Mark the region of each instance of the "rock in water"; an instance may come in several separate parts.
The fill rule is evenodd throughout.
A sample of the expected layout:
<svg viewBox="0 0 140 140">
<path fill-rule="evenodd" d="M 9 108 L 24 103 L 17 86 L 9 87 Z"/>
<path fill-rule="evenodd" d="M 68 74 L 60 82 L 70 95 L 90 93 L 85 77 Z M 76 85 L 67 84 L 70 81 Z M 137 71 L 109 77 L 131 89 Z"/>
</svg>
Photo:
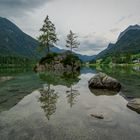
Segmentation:
<svg viewBox="0 0 140 140">
<path fill-rule="evenodd" d="M 134 99 L 129 101 L 127 105 L 128 109 L 129 107 L 130 109 L 135 111 L 140 114 L 140 98 L 136 98 Z"/>
<path fill-rule="evenodd" d="M 91 114 L 92 117 L 99 119 L 104 119 L 103 115 L 95 114 Z"/>
<path fill-rule="evenodd" d="M 88 84 L 90 89 L 93 89 L 91 88 L 96 89 L 107 89 L 115 91 L 120 91 L 121 87 L 121 84 L 115 79 L 105 74 L 100 72 L 100 73 L 97 74 L 89 80 Z"/>
</svg>

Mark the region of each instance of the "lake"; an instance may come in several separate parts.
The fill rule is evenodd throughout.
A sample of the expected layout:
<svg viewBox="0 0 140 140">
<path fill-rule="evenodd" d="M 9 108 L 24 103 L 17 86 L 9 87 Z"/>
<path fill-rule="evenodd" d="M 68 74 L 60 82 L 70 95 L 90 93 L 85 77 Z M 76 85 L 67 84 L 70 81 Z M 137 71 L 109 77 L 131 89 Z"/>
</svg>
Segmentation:
<svg viewBox="0 0 140 140">
<path fill-rule="evenodd" d="M 72 73 L 50 72 L 34 73 L 33 71 L 25 69 L 0 69 L 0 136 L 0 140 L 140 140 L 140 115 L 137 113 L 129 109 L 126 105 L 131 98 L 140 98 L 140 71 L 139 67 L 108 67 L 110 66 L 103 67 L 100 66 L 96 67 L 82 67 L 80 73 Z M 121 92 L 115 94 L 108 91 L 92 92 L 88 87 L 88 80 L 99 71 L 103 72 L 115 78 L 121 82 L 122 86 Z M 99 114 L 103 115 L 104 119 L 93 118 L 92 114 Z"/>
</svg>

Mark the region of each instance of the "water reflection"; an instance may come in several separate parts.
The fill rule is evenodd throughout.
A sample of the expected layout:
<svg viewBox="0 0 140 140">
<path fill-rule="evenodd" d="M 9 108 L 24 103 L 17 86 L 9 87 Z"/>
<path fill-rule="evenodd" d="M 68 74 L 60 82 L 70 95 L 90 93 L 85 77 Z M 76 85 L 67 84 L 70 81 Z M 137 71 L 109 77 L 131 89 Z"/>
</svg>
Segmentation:
<svg viewBox="0 0 140 140">
<path fill-rule="evenodd" d="M 48 84 L 54 85 L 54 86 L 58 85 L 62 85 L 67 87 L 71 87 L 71 85 L 73 85 L 79 82 L 80 79 L 79 78 L 80 72 L 63 72 L 65 73 L 59 72 L 45 71 L 46 72 L 39 73 L 39 77 Z"/>
<path fill-rule="evenodd" d="M 31 93 L 35 90 L 39 88 L 42 84 L 42 82 L 31 69 L 27 68 L 4 68 L 0 67 L 0 112 L 3 111 L 8 110 L 14 106 L 27 95 Z"/>
<path fill-rule="evenodd" d="M 49 85 L 47 85 L 45 84 L 44 88 L 40 90 L 40 96 L 39 100 L 41 103 L 41 107 L 44 111 L 45 113 L 45 115 L 49 121 L 51 116 L 52 115 L 56 112 L 56 104 L 59 97 L 57 91 L 56 93 L 54 89 L 51 89 L 50 83 Z"/>
<path fill-rule="evenodd" d="M 6 140 L 33 139 L 40 140 L 38 139 L 46 140 L 46 138 L 52 140 L 68 140 L 90 140 L 94 139 L 97 140 L 109 139 L 118 140 L 123 138 L 128 139 L 138 140 L 140 137 L 140 116 L 126 108 L 127 101 L 118 95 L 109 97 L 103 96 L 97 97 L 90 94 L 88 87 L 88 81 L 93 75 L 92 73 L 86 74 L 81 75 L 81 79 L 79 83 L 78 77 L 73 76 L 77 74 L 68 74 L 66 73 L 62 75 L 50 75 L 48 73 L 46 77 L 41 77 L 47 80 L 40 83 L 38 78 L 34 78 L 38 76 L 24 75 L 15 81 L 16 79 L 11 82 L 7 85 L 3 86 L 7 89 L 12 86 L 12 90 L 18 88 L 19 91 L 29 92 L 31 88 L 36 89 L 40 88 L 45 83 L 52 83 L 45 85 L 43 89 L 38 94 L 38 90 L 27 96 L 18 104 L 14 107 L 8 111 L 4 112 L 0 114 L 0 136 L 1 140 Z M 99 120 L 90 116 L 90 114 L 101 115 L 105 116 L 103 120 Z M 8 92 L 7 96 L 9 96 L 9 102 L 14 98 L 15 100 L 14 92 Z M 0 90 L 0 94 L 1 93 L 5 94 L 4 89 Z M 49 123 L 47 126 L 45 121 L 50 119 Z M 93 91 L 94 94 L 99 95 L 103 95 L 95 92 Z M 53 87 L 53 78 L 54 77 L 55 84 Z M 74 94 L 80 92 L 80 96 Z M 130 84 L 131 80 L 127 80 L 129 84 Z M 48 79 L 49 75 L 52 78 L 52 79 Z M 72 106 L 75 102 L 77 104 Z M 69 106 L 73 107 L 72 110 Z M 42 109 L 39 107 L 42 106 Z M 61 86 L 61 84 L 65 84 Z M 79 88 L 77 92 L 78 86 Z M 64 76 L 67 75 L 68 77 Z"/>
<path fill-rule="evenodd" d="M 70 105 L 71 108 L 74 104 L 76 104 L 77 100 L 76 97 L 81 94 L 79 92 L 78 90 L 74 90 L 72 86 L 69 88 L 71 89 L 66 91 L 67 96 L 67 100 Z"/>
<path fill-rule="evenodd" d="M 3 76 L 17 76 L 15 75 L 19 74 L 23 73 L 21 74 L 26 73 L 32 70 L 31 68 L 25 68 L 27 67 L 23 68 L 18 67 L 20 68 L 18 68 L 14 67 L 16 68 L 12 67 L 14 68 L 8 68 L 4 67 L 6 68 L 0 67 L 0 77 Z"/>
<path fill-rule="evenodd" d="M 122 92 L 124 95 L 126 99 L 131 97 L 135 98 L 139 98 L 140 96 L 139 92 L 140 90 L 140 71 L 138 69 L 140 68 L 136 68 L 133 66 L 113 66 L 106 65 L 102 66 L 98 66 L 96 67 L 97 71 L 106 73 L 108 75 L 115 78 L 121 83 L 122 87 Z M 91 67 L 92 69 L 96 69 L 93 67 L 93 68 Z"/>
<path fill-rule="evenodd" d="M 97 89 L 89 88 L 91 92 L 92 93 L 96 96 L 100 96 L 104 95 L 109 96 L 113 96 L 117 94 L 117 92 L 105 89 Z"/>
<path fill-rule="evenodd" d="M 138 71 L 140 72 L 140 66 L 135 66 L 134 65 L 133 70 Z"/>
<path fill-rule="evenodd" d="M 52 114 L 53 115 L 56 111 L 57 106 L 56 108 L 57 101 L 59 97 L 58 94 L 60 93 L 55 92 L 55 86 L 59 85 L 63 85 L 63 86 L 67 87 L 66 94 L 67 101 L 71 108 L 74 104 L 76 104 L 77 99 L 76 98 L 76 97 L 81 94 L 78 91 L 78 90 L 73 89 L 73 85 L 74 85 L 79 82 L 80 79 L 79 78 L 80 73 L 78 72 L 63 72 L 65 73 L 58 72 L 60 73 L 50 71 L 46 71 L 41 73 L 40 72 L 39 76 L 43 81 L 47 83 L 45 87 L 44 85 L 44 88 L 40 90 L 41 98 L 40 96 L 39 100 L 41 103 L 41 107 L 44 111 L 47 118 L 49 120 Z M 53 89 L 52 90 L 51 85 L 53 85 Z"/>
</svg>

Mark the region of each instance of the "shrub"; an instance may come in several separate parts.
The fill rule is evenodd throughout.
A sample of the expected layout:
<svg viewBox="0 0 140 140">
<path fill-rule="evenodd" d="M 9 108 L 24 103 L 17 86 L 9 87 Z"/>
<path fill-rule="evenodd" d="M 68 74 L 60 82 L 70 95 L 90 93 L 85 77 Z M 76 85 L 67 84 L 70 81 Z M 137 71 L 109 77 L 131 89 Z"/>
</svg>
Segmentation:
<svg viewBox="0 0 140 140">
<path fill-rule="evenodd" d="M 48 53 L 46 56 L 46 57 L 41 58 L 40 62 L 38 63 L 42 64 L 46 64 L 44 63 L 51 64 L 54 60 L 54 58 L 59 54 L 55 53 Z"/>
</svg>

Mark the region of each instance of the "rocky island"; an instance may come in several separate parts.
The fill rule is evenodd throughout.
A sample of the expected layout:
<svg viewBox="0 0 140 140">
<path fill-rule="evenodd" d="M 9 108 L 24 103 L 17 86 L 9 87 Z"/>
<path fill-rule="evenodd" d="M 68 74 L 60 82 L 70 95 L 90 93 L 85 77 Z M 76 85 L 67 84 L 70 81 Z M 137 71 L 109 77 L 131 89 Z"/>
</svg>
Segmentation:
<svg viewBox="0 0 140 140">
<path fill-rule="evenodd" d="M 64 72 L 71 71 L 79 71 L 81 66 L 81 62 L 80 59 L 69 51 L 62 53 L 59 54 L 55 53 L 50 53 L 45 56 L 47 57 L 43 57 L 35 67 L 34 70 L 37 72 L 48 70 L 55 71 L 60 71 Z"/>
</svg>

